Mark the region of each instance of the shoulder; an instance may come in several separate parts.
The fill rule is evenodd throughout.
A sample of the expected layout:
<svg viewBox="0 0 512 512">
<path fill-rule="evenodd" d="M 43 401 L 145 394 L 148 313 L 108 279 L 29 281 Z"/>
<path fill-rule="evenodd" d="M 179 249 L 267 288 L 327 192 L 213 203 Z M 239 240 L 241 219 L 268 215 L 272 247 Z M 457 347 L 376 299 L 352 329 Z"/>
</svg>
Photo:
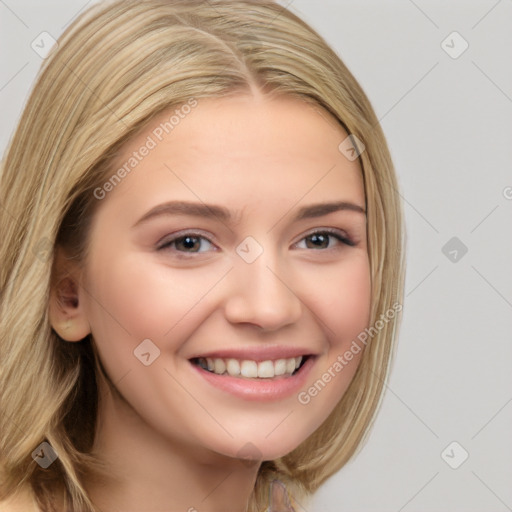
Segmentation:
<svg viewBox="0 0 512 512">
<path fill-rule="evenodd" d="M 0 512 L 39 512 L 39 509 L 32 495 L 29 491 L 24 491 L 18 493 L 6 500 L 0 502 Z"/>
</svg>

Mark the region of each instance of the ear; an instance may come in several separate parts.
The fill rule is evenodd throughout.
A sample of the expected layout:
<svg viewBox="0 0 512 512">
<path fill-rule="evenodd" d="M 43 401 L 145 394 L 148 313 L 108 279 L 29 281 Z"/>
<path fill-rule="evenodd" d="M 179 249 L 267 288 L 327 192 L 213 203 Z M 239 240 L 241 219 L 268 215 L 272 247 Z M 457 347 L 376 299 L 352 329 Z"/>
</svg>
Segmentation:
<svg viewBox="0 0 512 512">
<path fill-rule="evenodd" d="M 72 261 L 61 247 L 56 247 L 51 283 L 49 306 L 49 316 L 52 327 L 61 338 L 67 341 L 73 342 L 80 341 L 92 332 L 84 309 L 83 298 L 83 290 L 80 286 L 81 271 L 76 262 Z"/>
</svg>

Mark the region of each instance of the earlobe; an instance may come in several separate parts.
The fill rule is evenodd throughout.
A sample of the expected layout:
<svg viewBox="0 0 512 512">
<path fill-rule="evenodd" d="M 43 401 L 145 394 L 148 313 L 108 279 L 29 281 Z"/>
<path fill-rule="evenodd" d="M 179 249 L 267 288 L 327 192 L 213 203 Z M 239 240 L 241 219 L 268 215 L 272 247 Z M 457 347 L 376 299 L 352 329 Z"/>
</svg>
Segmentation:
<svg viewBox="0 0 512 512">
<path fill-rule="evenodd" d="M 69 261 L 66 261 L 61 251 L 58 250 L 56 255 L 55 268 L 61 269 L 58 274 L 60 277 L 52 279 L 49 307 L 49 314 L 51 326 L 58 335 L 64 340 L 72 342 L 80 341 L 86 337 L 91 331 L 90 326 L 84 308 L 83 301 L 80 300 L 80 296 L 77 272 L 73 272 L 69 267 Z"/>
</svg>

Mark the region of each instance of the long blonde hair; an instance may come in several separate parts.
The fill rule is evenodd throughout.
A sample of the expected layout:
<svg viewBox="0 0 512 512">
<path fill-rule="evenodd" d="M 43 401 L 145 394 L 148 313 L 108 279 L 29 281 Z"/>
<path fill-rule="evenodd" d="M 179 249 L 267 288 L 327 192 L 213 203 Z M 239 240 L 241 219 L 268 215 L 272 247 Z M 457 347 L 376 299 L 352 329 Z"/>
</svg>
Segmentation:
<svg viewBox="0 0 512 512">
<path fill-rule="evenodd" d="M 368 246 L 372 286 L 371 325 L 402 300 L 404 272 L 404 227 L 396 178 L 384 136 L 367 97 L 350 72 L 320 36 L 294 14 L 270 0 L 144 0 L 118 0 L 92 6 L 67 29 L 44 64 L 7 151 L 0 177 L 0 286 L 1 500 L 24 488 L 30 489 L 42 510 L 52 510 L 52 496 L 64 496 L 67 510 L 96 511 L 82 484 L 82 475 L 101 470 L 101 465 L 91 453 L 97 412 L 99 364 L 91 336 L 79 343 L 64 343 L 51 328 L 47 309 L 53 276 L 55 247 L 65 246 L 79 262 L 85 261 L 89 224 L 98 202 L 93 193 L 112 173 L 110 162 L 118 149 L 162 110 L 185 104 L 190 98 L 224 97 L 256 87 L 267 94 L 293 95 L 321 107 L 334 116 L 349 134 L 355 135 L 366 147 L 360 156 L 367 206 Z M 291 454 L 262 464 L 248 510 L 258 512 L 266 507 L 270 482 L 275 477 L 287 483 L 298 498 L 311 493 L 347 462 L 361 444 L 378 408 L 398 329 L 398 315 L 379 329 L 367 346 L 351 385 L 327 420 Z M 45 471 L 32 461 L 31 453 L 43 440 L 51 443 L 59 458 Z"/>
</svg>

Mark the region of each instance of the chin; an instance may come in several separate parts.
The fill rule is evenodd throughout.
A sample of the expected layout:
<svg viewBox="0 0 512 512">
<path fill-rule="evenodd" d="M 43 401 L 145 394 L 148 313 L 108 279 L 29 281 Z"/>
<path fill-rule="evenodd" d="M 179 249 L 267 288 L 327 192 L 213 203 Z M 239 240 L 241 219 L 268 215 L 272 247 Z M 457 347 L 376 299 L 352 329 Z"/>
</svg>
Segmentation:
<svg viewBox="0 0 512 512">
<path fill-rule="evenodd" d="M 249 465 L 253 462 L 259 462 L 277 459 L 290 453 L 302 443 L 305 439 L 290 439 L 289 436 L 277 436 L 273 439 L 262 439 L 257 436 L 250 438 L 246 437 L 245 440 L 230 441 L 229 446 L 217 446 L 215 451 L 220 454 L 232 458 L 237 459 Z"/>
</svg>

